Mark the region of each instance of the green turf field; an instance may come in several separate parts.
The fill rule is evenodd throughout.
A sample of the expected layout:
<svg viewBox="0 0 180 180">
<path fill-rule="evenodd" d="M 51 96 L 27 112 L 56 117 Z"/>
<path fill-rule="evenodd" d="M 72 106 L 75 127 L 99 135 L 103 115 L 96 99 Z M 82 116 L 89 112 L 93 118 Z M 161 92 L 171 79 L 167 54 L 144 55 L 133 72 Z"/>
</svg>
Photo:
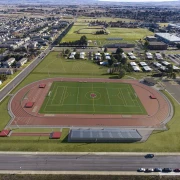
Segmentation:
<svg viewBox="0 0 180 180">
<path fill-rule="evenodd" d="M 92 41 L 93 42 L 88 44 L 90 45 L 97 46 L 102 46 L 106 44 L 121 43 L 135 43 L 136 40 L 143 39 L 147 36 L 149 35 L 153 35 L 153 33 L 147 29 L 141 28 L 115 28 L 109 27 L 106 29 L 109 34 L 99 35 L 92 34 L 93 27 L 94 28 L 100 27 L 98 26 L 90 26 L 88 25 L 90 21 L 91 20 L 78 18 L 77 21 L 66 35 L 62 40 L 61 42 L 66 42 L 79 40 L 82 35 L 86 35 L 87 39 Z M 122 38 L 123 40 L 110 41 L 106 40 L 109 38 Z M 94 20 L 104 20 L 106 19 L 99 18 L 97 19 Z M 113 20 L 112 18 L 108 19 L 107 17 L 107 21 Z M 80 33 L 79 34 L 76 32 L 80 31 Z"/>
<path fill-rule="evenodd" d="M 92 82 L 94 83 L 86 82 L 54 82 L 51 87 L 49 92 L 40 110 L 40 113 L 47 114 L 58 114 L 65 113 L 72 114 L 70 113 L 83 114 L 146 114 L 146 110 L 141 103 L 134 90 L 130 84 L 118 83 L 100 83 Z"/>
</svg>

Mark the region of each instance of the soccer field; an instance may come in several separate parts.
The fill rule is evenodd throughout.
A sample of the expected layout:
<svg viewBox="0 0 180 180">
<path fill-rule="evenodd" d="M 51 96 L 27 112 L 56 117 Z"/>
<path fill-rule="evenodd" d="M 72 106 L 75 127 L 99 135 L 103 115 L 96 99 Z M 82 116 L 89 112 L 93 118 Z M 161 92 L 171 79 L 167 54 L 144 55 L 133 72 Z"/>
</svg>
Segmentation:
<svg viewBox="0 0 180 180">
<path fill-rule="evenodd" d="M 47 96 L 40 110 L 40 113 L 45 114 L 124 114 L 129 115 L 138 114 L 142 115 L 143 114 L 147 114 L 145 109 L 136 94 L 131 84 L 121 83 L 102 83 L 92 82 L 94 83 L 86 82 L 54 82 L 51 87 Z"/>
</svg>

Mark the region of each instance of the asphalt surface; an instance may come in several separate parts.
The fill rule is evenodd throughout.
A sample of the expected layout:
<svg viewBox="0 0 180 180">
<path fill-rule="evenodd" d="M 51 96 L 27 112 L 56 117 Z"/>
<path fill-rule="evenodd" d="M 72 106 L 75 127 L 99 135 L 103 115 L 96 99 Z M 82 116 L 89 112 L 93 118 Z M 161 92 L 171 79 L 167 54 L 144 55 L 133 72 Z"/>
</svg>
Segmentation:
<svg viewBox="0 0 180 180">
<path fill-rule="evenodd" d="M 156 156 L 151 159 L 147 159 L 142 156 L 137 156 L 107 155 L 92 155 L 88 154 L 82 155 L 47 155 L 49 154 L 41 155 L 36 155 L 8 154 L 0 154 L 0 170 L 6 170 L 37 171 L 137 171 L 138 167 L 149 168 L 154 168 L 158 167 L 165 168 L 180 168 L 180 156 Z"/>
<path fill-rule="evenodd" d="M 15 77 L 13 81 L 11 82 L 4 88 L 0 91 L 0 102 L 5 98 L 10 91 L 14 89 L 14 87 L 16 87 L 30 72 L 44 59 L 41 57 L 43 57 L 50 52 L 51 46 L 50 46 L 44 51 L 43 51 L 42 55 L 41 54 L 39 58 L 39 56 L 35 59 L 34 60 L 26 69 L 22 70 L 22 71 L 19 75 Z"/>
</svg>

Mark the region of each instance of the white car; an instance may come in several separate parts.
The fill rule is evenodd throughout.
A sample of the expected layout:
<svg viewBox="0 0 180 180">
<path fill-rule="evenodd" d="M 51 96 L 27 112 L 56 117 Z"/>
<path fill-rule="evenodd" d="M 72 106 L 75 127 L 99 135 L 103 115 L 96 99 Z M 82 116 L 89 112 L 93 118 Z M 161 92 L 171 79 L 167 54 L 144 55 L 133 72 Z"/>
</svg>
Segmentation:
<svg viewBox="0 0 180 180">
<path fill-rule="evenodd" d="M 144 168 L 140 168 L 136 171 L 141 172 L 145 172 L 147 170 Z"/>
</svg>

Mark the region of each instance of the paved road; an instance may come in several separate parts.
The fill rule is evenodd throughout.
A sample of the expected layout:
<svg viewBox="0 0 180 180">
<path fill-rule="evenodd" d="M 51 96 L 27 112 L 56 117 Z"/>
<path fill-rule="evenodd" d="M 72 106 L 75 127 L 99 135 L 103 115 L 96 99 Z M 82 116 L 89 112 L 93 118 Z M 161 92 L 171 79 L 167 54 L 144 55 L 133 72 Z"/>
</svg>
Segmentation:
<svg viewBox="0 0 180 180">
<path fill-rule="evenodd" d="M 17 76 L 16 76 L 12 82 L 8 84 L 5 88 L 0 91 L 0 102 L 4 99 L 9 92 L 14 89 L 15 85 L 16 86 L 29 74 L 37 65 L 39 63 L 44 59 L 42 58 L 41 58 L 43 56 L 46 54 L 48 54 L 50 51 L 51 47 L 49 46 L 42 54 L 42 55 L 39 59 L 39 57 L 38 57 L 25 69 L 23 69 L 21 73 Z"/>
<path fill-rule="evenodd" d="M 50 171 L 136 171 L 140 167 L 148 168 L 163 167 L 180 168 L 180 156 L 156 156 L 152 159 L 147 159 L 142 156 L 133 156 L 111 155 L 92 155 L 88 154 L 84 155 L 37 155 L 28 154 L 30 155 L 14 154 L 16 155 L 10 154 L 0 154 L 0 170 L 18 170 L 43 171 L 41 170 Z"/>
</svg>

